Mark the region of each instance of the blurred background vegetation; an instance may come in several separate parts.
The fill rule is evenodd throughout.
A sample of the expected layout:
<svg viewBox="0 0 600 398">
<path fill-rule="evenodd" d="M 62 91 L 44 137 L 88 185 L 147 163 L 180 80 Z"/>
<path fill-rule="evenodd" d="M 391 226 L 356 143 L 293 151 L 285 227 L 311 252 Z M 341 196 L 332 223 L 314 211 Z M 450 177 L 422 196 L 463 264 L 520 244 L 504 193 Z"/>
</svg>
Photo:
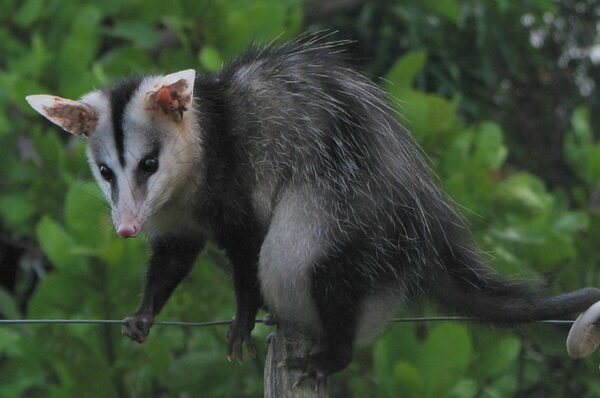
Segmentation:
<svg viewBox="0 0 600 398">
<path fill-rule="evenodd" d="M 442 183 L 470 220 L 479 243 L 498 272 L 529 278 L 559 292 L 590 285 L 600 286 L 600 145 L 597 128 L 600 116 L 600 6 L 595 0 L 377 0 L 226 0 L 128 1 L 0 0 L 0 316 L 7 318 L 122 318 L 136 309 L 148 250 L 143 240 L 118 240 L 107 215 L 107 208 L 93 183 L 84 158 L 84 142 L 63 134 L 28 108 L 23 97 L 33 93 L 51 93 L 73 98 L 124 75 L 195 68 L 208 74 L 253 42 L 285 41 L 305 31 L 335 30 L 334 39 L 352 39 L 347 49 L 356 65 L 392 95 L 404 121 L 428 155 Z M 119 327 L 92 325 L 0 327 L 0 397 L 254 397 L 262 395 L 262 363 L 258 360 L 241 365 L 225 361 L 225 328 L 188 329 L 155 326 L 148 342 L 141 347 L 120 336 Z M 567 358 L 564 346 L 567 328 L 534 324 L 500 331 L 473 324 L 395 324 L 371 346 L 358 348 L 352 366 L 329 381 L 333 397 L 600 397 L 599 356 L 578 362 Z M 235 311 L 231 281 L 219 253 L 211 248 L 172 298 L 159 319 L 196 321 L 229 319 Z M 435 305 L 426 301 L 409 305 L 403 314 L 436 314 Z M 259 326 L 254 334 L 264 356 L 269 328 Z"/>
</svg>

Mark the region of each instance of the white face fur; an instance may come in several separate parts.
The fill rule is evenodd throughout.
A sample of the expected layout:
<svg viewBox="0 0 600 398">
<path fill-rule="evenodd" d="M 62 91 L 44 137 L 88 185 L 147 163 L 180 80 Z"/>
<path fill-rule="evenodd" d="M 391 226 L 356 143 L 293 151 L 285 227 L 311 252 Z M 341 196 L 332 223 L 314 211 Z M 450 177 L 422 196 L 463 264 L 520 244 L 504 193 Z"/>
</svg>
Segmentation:
<svg viewBox="0 0 600 398">
<path fill-rule="evenodd" d="M 107 199 L 111 203 L 112 217 L 117 233 L 122 237 L 131 237 L 152 226 L 156 227 L 159 215 L 166 202 L 185 195 L 184 191 L 191 186 L 189 179 L 195 161 L 200 157 L 196 121 L 192 106 L 195 73 L 192 69 L 165 76 L 155 76 L 123 82 L 110 89 L 91 92 L 83 96 L 79 102 L 46 95 L 28 96 L 27 100 L 35 110 L 65 130 L 76 135 L 86 135 L 89 139 L 87 154 L 92 173 Z"/>
</svg>

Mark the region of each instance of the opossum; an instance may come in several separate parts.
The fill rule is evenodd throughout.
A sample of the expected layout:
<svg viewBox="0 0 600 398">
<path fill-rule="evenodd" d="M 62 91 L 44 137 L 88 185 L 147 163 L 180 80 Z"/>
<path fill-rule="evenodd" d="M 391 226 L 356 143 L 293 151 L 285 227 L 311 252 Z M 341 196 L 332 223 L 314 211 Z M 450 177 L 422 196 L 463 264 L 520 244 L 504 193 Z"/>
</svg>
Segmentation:
<svg viewBox="0 0 600 398">
<path fill-rule="evenodd" d="M 394 113 L 384 91 L 349 65 L 338 44 L 310 38 L 279 45 L 253 47 L 215 73 L 197 77 L 193 69 L 162 76 L 152 75 L 127 78 L 104 89 L 90 92 L 77 101 L 42 94 L 26 97 L 33 108 L 66 131 L 88 139 L 87 154 L 92 173 L 112 207 L 112 218 L 118 235 L 126 239 L 144 232 L 152 248 L 141 307 L 124 321 L 123 333 L 138 342 L 145 342 L 154 319 L 209 240 L 222 248 L 232 264 L 237 311 L 228 333 L 227 354 L 241 359 L 244 342 L 251 353 L 256 351 L 251 336 L 257 311 L 265 306 L 278 322 L 294 327 L 319 341 L 319 349 L 303 358 L 289 358 L 285 364 L 309 376 L 324 377 L 345 368 L 351 361 L 355 341 L 372 338 L 390 319 L 405 300 L 424 294 L 432 295 L 447 309 L 501 323 L 538 320 L 583 310 L 600 299 L 600 289 L 588 288 L 547 298 L 527 284 L 501 277 L 485 265 L 462 216 L 437 184 L 420 150 Z"/>
</svg>

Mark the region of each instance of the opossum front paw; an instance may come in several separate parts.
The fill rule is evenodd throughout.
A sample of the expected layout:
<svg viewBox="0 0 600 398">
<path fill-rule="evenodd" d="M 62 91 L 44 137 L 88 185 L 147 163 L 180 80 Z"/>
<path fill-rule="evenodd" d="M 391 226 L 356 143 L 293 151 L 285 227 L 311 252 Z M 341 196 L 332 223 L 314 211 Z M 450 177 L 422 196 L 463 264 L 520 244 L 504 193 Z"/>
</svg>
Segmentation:
<svg viewBox="0 0 600 398">
<path fill-rule="evenodd" d="M 129 337 L 133 340 L 140 344 L 144 343 L 146 339 L 149 334 L 150 329 L 153 324 L 154 319 L 152 315 L 146 314 L 135 314 L 128 317 L 123 320 L 122 330 L 122 334 Z"/>
<path fill-rule="evenodd" d="M 253 340 L 252 341 L 251 332 L 254 327 L 254 320 L 249 320 L 242 317 L 235 317 L 233 320 L 227 335 L 227 356 L 228 360 L 237 360 L 238 362 L 243 363 L 243 345 L 245 344 L 250 354 L 255 358 L 257 354 L 257 350 Z"/>
</svg>

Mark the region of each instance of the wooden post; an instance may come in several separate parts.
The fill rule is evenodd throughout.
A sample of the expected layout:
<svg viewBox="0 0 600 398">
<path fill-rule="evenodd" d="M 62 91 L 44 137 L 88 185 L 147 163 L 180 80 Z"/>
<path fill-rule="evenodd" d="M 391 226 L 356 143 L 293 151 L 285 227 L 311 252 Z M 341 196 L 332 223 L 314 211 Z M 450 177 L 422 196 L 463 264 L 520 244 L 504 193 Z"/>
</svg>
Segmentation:
<svg viewBox="0 0 600 398">
<path fill-rule="evenodd" d="M 285 358 L 304 357 L 310 352 L 315 342 L 289 327 L 281 326 L 277 326 L 277 331 L 273 333 L 269 336 L 269 347 L 265 363 L 264 378 L 264 398 L 328 398 L 327 385 L 327 381 L 323 380 L 319 383 L 314 379 L 308 379 L 303 381 L 295 387 L 293 387 L 294 383 L 299 379 L 301 372 L 297 370 L 293 370 L 281 365 Z"/>
</svg>

